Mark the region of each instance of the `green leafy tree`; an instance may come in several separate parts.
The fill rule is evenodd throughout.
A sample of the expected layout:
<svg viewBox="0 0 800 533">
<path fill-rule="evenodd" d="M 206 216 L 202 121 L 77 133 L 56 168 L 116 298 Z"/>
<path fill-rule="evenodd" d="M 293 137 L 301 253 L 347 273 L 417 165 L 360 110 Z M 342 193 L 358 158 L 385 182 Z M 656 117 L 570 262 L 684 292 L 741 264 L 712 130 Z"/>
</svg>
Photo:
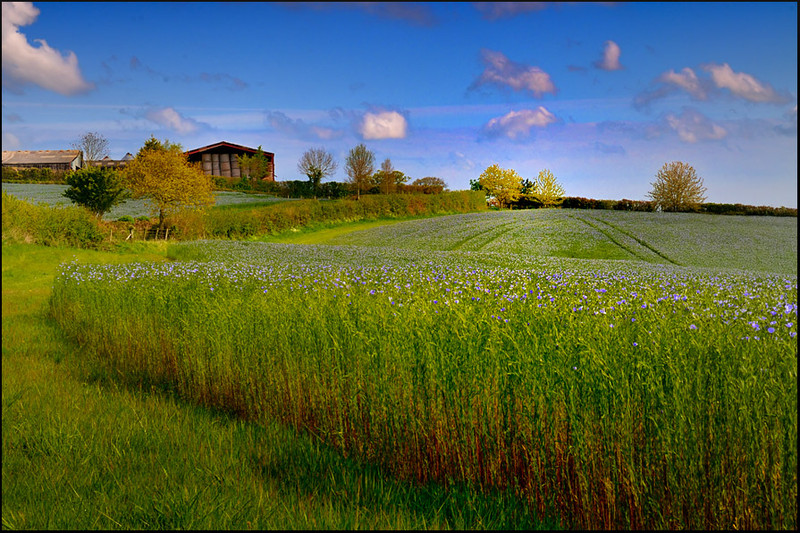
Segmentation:
<svg viewBox="0 0 800 533">
<path fill-rule="evenodd" d="M 326 177 L 334 174 L 338 166 L 333 155 L 322 148 L 311 148 L 304 153 L 298 163 L 298 170 L 308 177 L 313 196 L 316 198 L 318 193 L 321 181 Z"/>
<path fill-rule="evenodd" d="M 703 184 L 703 180 L 696 173 L 695 169 L 687 163 L 676 161 L 677 162 L 666 163 L 657 173 L 655 182 L 651 184 L 653 188 L 648 194 L 657 208 L 663 211 L 688 211 L 697 209 L 706 198 L 703 194 L 707 191 Z"/>
<path fill-rule="evenodd" d="M 421 190 L 425 194 L 439 194 L 443 192 L 447 189 L 447 185 L 441 178 L 428 176 L 430 177 L 418 178 L 411 183 L 412 186 Z"/>
<path fill-rule="evenodd" d="M 501 207 L 510 207 L 519 197 L 522 186 L 522 178 L 512 169 L 502 169 L 499 165 L 495 164 L 485 169 L 478 179 L 481 188 L 486 192 L 487 197 L 495 199 Z"/>
<path fill-rule="evenodd" d="M 272 174 L 272 164 L 260 145 L 259 145 L 255 154 L 251 156 L 245 154 L 236 156 L 239 164 L 241 176 L 250 180 L 262 180 Z"/>
<path fill-rule="evenodd" d="M 149 198 L 153 205 L 153 214 L 158 214 L 160 227 L 164 227 L 165 220 L 168 215 L 180 210 L 190 208 L 201 209 L 214 203 L 211 177 L 205 174 L 198 163 L 190 163 L 179 144 L 173 144 L 168 141 L 161 142 L 151 137 L 122 172 L 124 182 L 131 191 L 133 198 Z"/>
<path fill-rule="evenodd" d="M 68 173 L 64 181 L 69 186 L 62 195 L 77 204 L 87 208 L 99 218 L 130 196 L 120 175 L 113 169 L 97 167 L 88 167 Z"/>
<path fill-rule="evenodd" d="M 346 159 L 346 172 L 349 178 L 348 182 L 357 195 L 359 200 L 361 192 L 369 189 L 371 185 L 371 178 L 374 172 L 374 165 L 375 157 L 373 152 L 367 149 L 364 144 L 360 144 L 350 150 Z"/>
<path fill-rule="evenodd" d="M 540 171 L 534 183 L 535 191 L 535 195 L 544 207 L 552 207 L 560 204 L 565 196 L 565 191 L 553 174 L 548 168 Z"/>
</svg>

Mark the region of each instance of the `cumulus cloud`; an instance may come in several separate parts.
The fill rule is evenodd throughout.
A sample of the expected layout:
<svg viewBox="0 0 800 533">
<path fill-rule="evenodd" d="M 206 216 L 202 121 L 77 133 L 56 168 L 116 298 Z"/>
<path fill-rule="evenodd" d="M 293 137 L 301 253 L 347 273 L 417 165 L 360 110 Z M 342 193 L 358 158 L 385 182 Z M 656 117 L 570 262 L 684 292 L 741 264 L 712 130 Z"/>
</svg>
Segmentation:
<svg viewBox="0 0 800 533">
<path fill-rule="evenodd" d="M 557 90 L 549 75 L 538 67 L 513 62 L 502 53 L 484 49 L 481 53 L 482 59 L 486 67 L 480 77 L 471 85 L 470 89 L 489 84 L 509 87 L 516 91 L 527 91 L 537 98 L 541 98 L 544 93 L 556 94 Z"/>
<path fill-rule="evenodd" d="M 689 143 L 695 143 L 701 141 L 722 139 L 727 135 L 727 131 L 719 125 L 715 124 L 705 116 L 695 110 L 686 107 L 679 116 L 670 113 L 665 116 L 665 121 L 668 127 L 676 132 L 680 140 Z"/>
<path fill-rule="evenodd" d="M 397 111 L 383 111 L 381 112 L 367 112 L 364 116 L 359 128 L 359 132 L 365 140 L 394 139 L 406 138 L 407 129 L 408 125 L 405 117 Z"/>
<path fill-rule="evenodd" d="M 790 97 L 778 93 L 770 86 L 743 72 L 734 72 L 728 64 L 719 65 L 715 64 L 706 64 L 701 67 L 703 71 L 709 73 L 710 77 L 700 77 L 693 69 L 686 67 L 679 72 L 670 70 L 663 73 L 653 81 L 654 87 L 639 94 L 635 99 L 634 103 L 636 107 L 642 107 L 657 99 L 667 96 L 676 92 L 686 92 L 693 100 L 704 101 L 723 94 L 722 90 L 727 89 L 733 96 L 757 103 L 786 103 Z"/>
<path fill-rule="evenodd" d="M 620 47 L 613 41 L 608 40 L 604 44 L 604 49 L 602 58 L 594 63 L 595 67 L 599 69 L 609 71 L 620 70 L 624 68 L 621 64 L 619 59 L 621 54 Z"/>
<path fill-rule="evenodd" d="M 741 98 L 754 102 L 784 103 L 787 101 L 786 97 L 778 94 L 772 87 L 765 83 L 760 82 L 751 75 L 741 72 L 734 72 L 728 64 L 725 63 L 721 65 L 711 64 L 704 65 L 702 68 L 711 74 L 711 78 L 716 87 L 730 90 L 732 94 Z"/>
<path fill-rule="evenodd" d="M 703 100 L 707 99 L 707 84 L 700 80 L 692 69 L 686 67 L 677 73 L 673 70 L 667 71 L 657 78 L 657 81 L 675 87 L 684 91 L 697 100 Z"/>
<path fill-rule="evenodd" d="M 2 2 L 2 57 L 3 85 L 12 90 L 18 91 L 28 83 L 67 96 L 91 90 L 95 86 L 83 78 L 78 63 L 77 57 L 72 51 L 63 56 L 59 51 L 52 48 L 43 39 L 34 39 L 38 46 L 31 45 L 24 34 L 20 33 L 19 28 L 33 23 L 41 11 L 29 2 Z"/>
<path fill-rule="evenodd" d="M 161 126 L 180 134 L 190 134 L 199 130 L 202 124 L 192 119 L 183 116 L 170 106 L 165 108 L 155 109 L 148 110 L 145 114 L 145 118 Z"/>
<path fill-rule="evenodd" d="M 483 128 L 484 135 L 491 137 L 506 137 L 513 140 L 529 137 L 533 127 L 543 128 L 551 124 L 559 121 L 552 113 L 542 106 L 539 106 L 536 110 L 530 110 L 512 111 L 503 116 L 491 119 Z"/>
</svg>

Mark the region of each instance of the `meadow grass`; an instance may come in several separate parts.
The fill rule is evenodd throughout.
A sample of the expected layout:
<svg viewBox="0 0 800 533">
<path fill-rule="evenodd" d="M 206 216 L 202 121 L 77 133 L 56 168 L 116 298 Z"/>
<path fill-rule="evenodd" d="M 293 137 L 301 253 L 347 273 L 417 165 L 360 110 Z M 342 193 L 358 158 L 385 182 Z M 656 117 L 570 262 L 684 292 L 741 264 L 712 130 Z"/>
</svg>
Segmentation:
<svg viewBox="0 0 800 533">
<path fill-rule="evenodd" d="M 80 343 L 89 366 L 118 374 L 130 385 L 167 389 L 189 401 L 254 420 L 278 420 L 339 450 L 342 455 L 379 466 L 401 480 L 515 493 L 529 507 L 531 520 L 554 513 L 568 526 L 586 528 L 792 528 L 796 525 L 797 469 L 797 274 L 743 272 L 734 260 L 733 269 L 686 268 L 666 259 L 658 242 L 623 237 L 559 214 L 551 227 L 539 216 L 535 232 L 526 232 L 526 214 L 499 213 L 393 224 L 382 237 L 374 229 L 343 236 L 362 240 L 360 246 L 208 241 L 171 246 L 168 254 L 183 261 L 167 264 L 142 263 L 119 266 L 64 265 L 55 282 L 50 311 L 68 337 Z M 601 247 L 569 243 L 586 235 L 616 243 L 606 259 L 582 259 L 581 254 L 604 255 Z M 496 251 L 498 243 L 513 235 L 521 254 Z M 554 250 L 578 250 L 577 258 L 544 256 Z M 527 237 L 549 233 L 553 245 Z M 638 261 L 615 257 L 625 247 Z"/>
<path fill-rule="evenodd" d="M 462 486 L 448 491 L 434 484 L 419 486 L 398 482 L 373 466 L 347 459 L 323 443 L 273 421 L 251 422 L 214 410 L 193 406 L 159 388 L 126 386 L 127 381 L 88 359 L 86 351 L 69 340 L 45 312 L 59 263 L 98 264 L 165 261 L 165 243 L 133 243 L 115 253 L 4 243 L 2 249 L 3 330 L 2 371 L 2 521 L 4 529 L 519 529 L 552 528 L 552 523 L 532 522 L 525 508 L 509 494 L 486 495 Z"/>
</svg>

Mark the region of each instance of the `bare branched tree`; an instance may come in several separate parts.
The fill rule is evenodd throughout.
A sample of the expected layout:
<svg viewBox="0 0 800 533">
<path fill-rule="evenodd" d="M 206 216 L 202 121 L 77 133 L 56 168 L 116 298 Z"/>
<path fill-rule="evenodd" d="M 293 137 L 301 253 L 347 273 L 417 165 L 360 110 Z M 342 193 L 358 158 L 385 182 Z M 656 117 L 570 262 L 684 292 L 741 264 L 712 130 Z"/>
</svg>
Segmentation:
<svg viewBox="0 0 800 533">
<path fill-rule="evenodd" d="M 322 179 L 333 174 L 339 166 L 334 159 L 333 155 L 322 148 L 311 148 L 302 155 L 297 167 L 299 171 L 308 177 L 311 184 L 314 197 L 316 198 L 319 185 Z"/>
<path fill-rule="evenodd" d="M 706 190 L 702 178 L 698 177 L 694 168 L 686 163 L 677 161 L 666 164 L 657 172 L 656 181 L 651 184 L 653 188 L 648 195 L 654 203 L 657 209 L 664 211 L 686 211 L 696 209 L 706 198 L 704 194 Z"/>
<path fill-rule="evenodd" d="M 388 157 L 383 162 L 381 166 L 380 179 L 379 185 L 380 191 L 384 194 L 390 194 L 394 188 L 394 172 L 395 170 L 391 161 Z"/>
<path fill-rule="evenodd" d="M 82 151 L 84 164 L 89 165 L 94 161 L 98 161 L 110 154 L 108 149 L 109 141 L 97 132 L 88 132 L 81 137 L 78 142 L 72 144 L 73 149 Z"/>
<path fill-rule="evenodd" d="M 350 150 L 346 160 L 346 171 L 349 178 L 349 182 L 356 193 L 359 200 L 361 191 L 369 188 L 370 184 L 370 180 L 374 171 L 374 165 L 375 157 L 373 152 L 367 149 L 363 143 Z"/>
</svg>

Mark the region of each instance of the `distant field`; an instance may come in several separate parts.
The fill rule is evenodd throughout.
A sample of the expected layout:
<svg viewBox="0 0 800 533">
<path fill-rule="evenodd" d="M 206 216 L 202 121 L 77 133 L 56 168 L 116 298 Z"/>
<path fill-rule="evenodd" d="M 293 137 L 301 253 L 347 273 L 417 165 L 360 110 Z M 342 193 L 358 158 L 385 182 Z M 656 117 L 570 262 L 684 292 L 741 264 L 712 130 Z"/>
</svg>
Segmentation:
<svg viewBox="0 0 800 533">
<path fill-rule="evenodd" d="M 35 204 L 44 204 L 50 206 L 65 206 L 72 205 L 71 201 L 63 196 L 63 192 L 67 189 L 68 185 L 50 184 L 28 184 L 2 183 L 2 191 L 15 196 L 26 199 Z M 263 195 L 226 191 L 219 191 L 215 193 L 216 205 L 222 207 L 250 204 L 256 204 L 286 201 L 286 199 Z M 146 200 L 129 200 L 117 206 L 104 216 L 105 220 L 114 220 L 124 216 L 151 216 L 150 208 L 151 204 Z"/>
<path fill-rule="evenodd" d="M 585 259 L 612 259 L 695 267 L 726 268 L 797 275 L 797 219 L 788 217 L 755 217 L 673 213 L 648 213 L 616 211 L 563 209 L 559 210 L 534 210 L 474 213 L 406 222 L 339 235 L 323 242 L 328 244 L 405 249 L 476 252 L 531 257 L 567 257 Z"/>
</svg>

